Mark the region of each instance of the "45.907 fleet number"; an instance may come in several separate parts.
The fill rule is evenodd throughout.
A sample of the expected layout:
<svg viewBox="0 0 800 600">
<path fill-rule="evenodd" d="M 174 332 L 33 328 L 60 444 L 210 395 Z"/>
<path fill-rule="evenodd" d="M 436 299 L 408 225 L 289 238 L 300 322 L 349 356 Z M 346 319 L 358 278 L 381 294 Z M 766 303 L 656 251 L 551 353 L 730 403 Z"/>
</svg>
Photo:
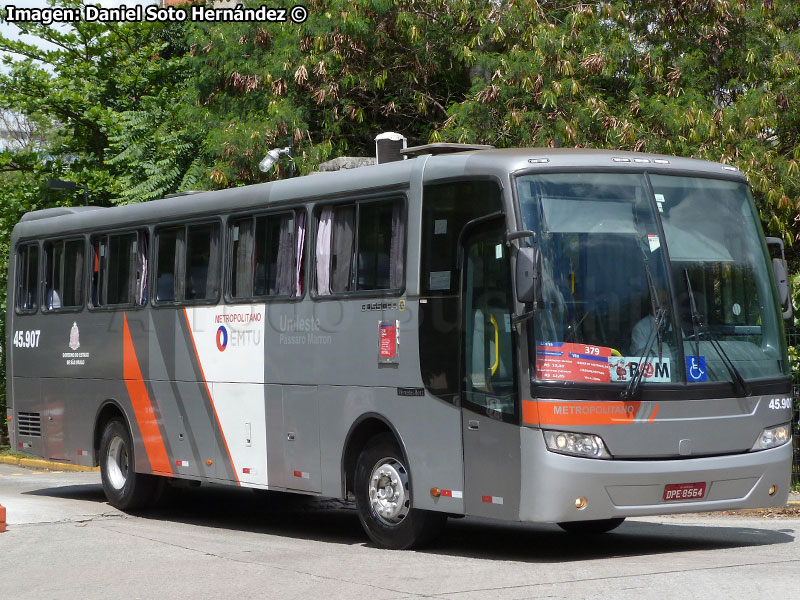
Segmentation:
<svg viewBox="0 0 800 600">
<path fill-rule="evenodd" d="M 784 398 L 775 398 L 770 400 L 769 405 L 769 409 L 775 410 L 788 409 L 792 407 L 791 399 L 789 396 Z"/>
<path fill-rule="evenodd" d="M 23 331 L 19 330 L 15 332 L 13 339 L 13 346 L 19 348 L 39 348 L 40 330 L 27 330 Z"/>
</svg>

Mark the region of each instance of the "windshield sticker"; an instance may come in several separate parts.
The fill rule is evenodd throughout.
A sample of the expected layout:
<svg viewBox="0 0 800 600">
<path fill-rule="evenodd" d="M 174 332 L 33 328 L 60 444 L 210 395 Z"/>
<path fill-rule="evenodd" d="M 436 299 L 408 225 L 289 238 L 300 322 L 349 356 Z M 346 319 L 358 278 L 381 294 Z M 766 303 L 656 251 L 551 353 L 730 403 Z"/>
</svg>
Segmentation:
<svg viewBox="0 0 800 600">
<path fill-rule="evenodd" d="M 655 252 L 660 246 L 660 242 L 658 234 L 648 234 L 648 239 L 649 247 L 651 252 Z"/>
<path fill-rule="evenodd" d="M 573 343 L 557 342 L 544 342 L 537 345 L 537 378 L 547 380 L 605 383 L 611 381 L 608 363 L 612 348 Z"/>
<path fill-rule="evenodd" d="M 665 201 L 665 198 L 663 194 L 654 194 L 658 209 L 659 213 L 663 213 L 663 205 Z"/>
<path fill-rule="evenodd" d="M 630 357 L 612 357 L 609 363 L 611 375 L 611 381 L 616 382 L 626 382 L 631 380 L 641 368 L 643 382 L 656 382 L 663 383 L 671 381 L 671 370 L 670 359 L 663 356 L 661 361 L 655 360 L 647 360 L 640 365 L 640 357 L 628 356 Z"/>
<path fill-rule="evenodd" d="M 447 234 L 447 219 L 438 219 L 434 221 L 434 234 L 436 235 Z"/>
<path fill-rule="evenodd" d="M 689 382 L 704 382 L 708 380 L 707 376 L 706 361 L 705 356 L 695 356 L 689 355 L 685 357 L 686 362 L 687 378 Z"/>
</svg>

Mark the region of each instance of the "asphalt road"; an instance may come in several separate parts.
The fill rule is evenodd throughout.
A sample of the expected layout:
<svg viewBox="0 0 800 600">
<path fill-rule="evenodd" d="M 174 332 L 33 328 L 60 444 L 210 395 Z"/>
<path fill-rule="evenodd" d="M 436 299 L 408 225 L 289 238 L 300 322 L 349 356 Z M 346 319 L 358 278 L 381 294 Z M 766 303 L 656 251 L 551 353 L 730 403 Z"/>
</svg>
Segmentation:
<svg viewBox="0 0 800 600">
<path fill-rule="evenodd" d="M 573 538 L 551 525 L 517 525 L 468 518 L 450 521 L 440 542 L 430 550 L 391 552 L 369 545 L 351 506 L 335 501 L 266 495 L 208 486 L 180 493 L 163 507 L 134 517 L 106 505 L 97 473 L 42 472 L 0 464 L 0 504 L 7 507 L 8 532 L 0 534 L 0 599 L 126 598 L 191 599 L 248 598 L 374 598 L 385 600 L 426 597 L 458 600 L 538 598 L 690 599 L 786 597 L 800 589 L 800 519 L 772 519 L 723 516 L 675 516 L 631 519 L 614 532 L 592 539 Z"/>
</svg>

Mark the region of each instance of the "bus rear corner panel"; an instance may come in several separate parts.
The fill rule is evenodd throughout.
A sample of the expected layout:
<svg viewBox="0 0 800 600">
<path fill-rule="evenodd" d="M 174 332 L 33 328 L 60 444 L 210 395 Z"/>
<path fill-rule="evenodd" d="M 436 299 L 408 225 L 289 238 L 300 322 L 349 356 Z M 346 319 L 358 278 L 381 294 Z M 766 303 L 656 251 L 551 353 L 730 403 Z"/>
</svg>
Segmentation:
<svg viewBox="0 0 800 600">
<path fill-rule="evenodd" d="M 39 379 L 15 377 L 13 381 L 13 393 L 10 398 L 9 407 L 12 418 L 8 423 L 12 447 L 15 451 L 27 454 L 36 457 L 45 458 L 47 453 L 45 434 L 43 426 L 41 399 L 41 384 Z"/>
<path fill-rule="evenodd" d="M 10 407 L 12 418 L 9 422 L 9 432 L 13 449 L 35 457 L 86 466 L 93 466 L 95 416 L 101 400 L 92 401 L 88 399 L 109 397 L 96 387 L 104 385 L 101 380 L 61 379 L 42 379 L 16 377 L 14 381 L 14 392 Z"/>
</svg>

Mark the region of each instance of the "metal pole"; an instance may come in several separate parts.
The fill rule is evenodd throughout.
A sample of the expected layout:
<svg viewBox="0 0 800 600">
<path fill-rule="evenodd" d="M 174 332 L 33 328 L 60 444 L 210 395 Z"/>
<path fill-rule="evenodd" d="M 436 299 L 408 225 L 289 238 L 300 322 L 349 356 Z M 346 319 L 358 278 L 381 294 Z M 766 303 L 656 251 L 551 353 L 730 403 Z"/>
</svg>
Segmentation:
<svg viewBox="0 0 800 600">
<path fill-rule="evenodd" d="M 290 178 L 294 176 L 294 172 L 293 149 L 293 140 L 290 134 L 287 146 L 288 148 L 288 155 L 290 158 Z"/>
</svg>

